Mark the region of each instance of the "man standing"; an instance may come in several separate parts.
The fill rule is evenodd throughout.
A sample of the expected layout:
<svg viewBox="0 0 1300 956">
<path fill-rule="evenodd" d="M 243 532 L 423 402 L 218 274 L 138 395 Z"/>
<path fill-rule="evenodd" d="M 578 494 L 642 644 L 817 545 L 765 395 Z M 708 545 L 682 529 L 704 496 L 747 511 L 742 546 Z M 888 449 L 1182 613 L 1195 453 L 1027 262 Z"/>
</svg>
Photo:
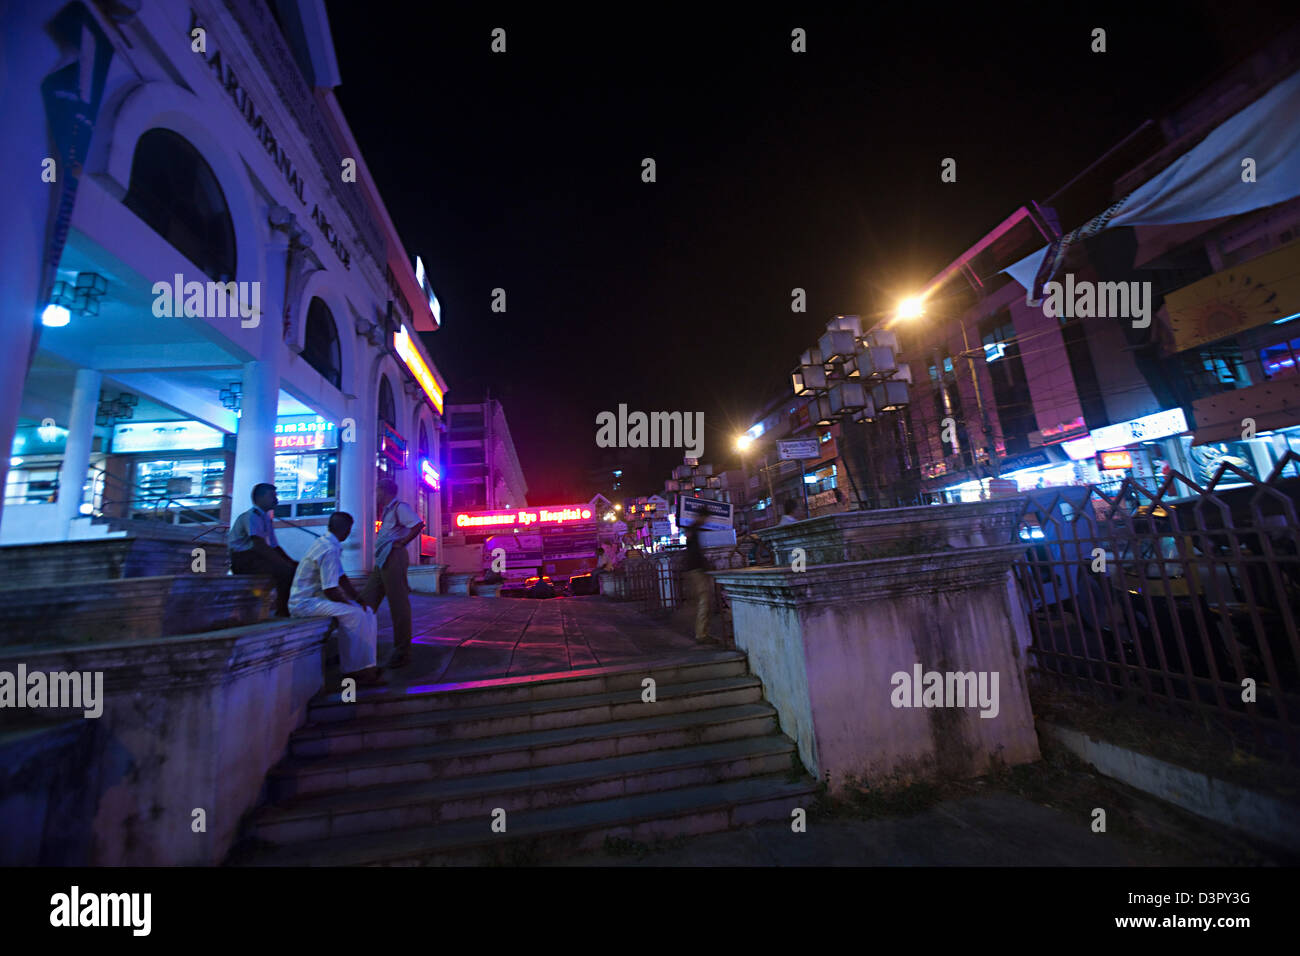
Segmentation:
<svg viewBox="0 0 1300 956">
<path fill-rule="evenodd" d="M 795 523 L 799 520 L 795 518 L 794 514 L 797 508 L 795 500 L 791 498 L 785 501 L 783 509 L 783 514 L 777 525 L 783 525 Z"/>
<path fill-rule="evenodd" d="M 277 616 L 289 617 L 288 598 L 297 565 L 278 545 L 275 534 L 273 512 L 278 502 L 276 487 L 268 482 L 255 485 L 251 496 L 254 507 L 238 516 L 229 529 L 228 538 L 232 573 L 239 575 L 266 574 L 276 581 L 277 601 Z"/>
<path fill-rule="evenodd" d="M 405 547 L 416 538 L 425 526 L 411 506 L 397 500 L 398 487 L 395 481 L 385 477 L 376 484 L 376 509 L 382 523 L 376 540 L 375 563 L 368 580 L 361 593 L 362 602 L 377 611 L 384 597 L 388 598 L 393 628 L 394 651 L 386 666 L 393 668 L 405 666 L 411 659 L 412 626 L 407 573 L 410 559 Z"/>
<path fill-rule="evenodd" d="M 718 643 L 708 632 L 713 583 L 706 570 L 707 566 L 699 542 L 701 517 L 694 523 L 684 528 L 686 539 L 686 555 L 683 567 L 691 597 L 695 605 L 695 637 L 698 642 L 708 644 Z"/>
<path fill-rule="evenodd" d="M 374 611 L 361 604 L 359 596 L 347 576 L 342 573 L 341 544 L 348 537 L 353 526 L 353 517 L 345 512 L 335 512 L 328 520 L 329 531 L 314 542 L 298 565 L 289 599 L 289 608 L 293 617 L 334 617 L 340 626 L 340 667 L 344 677 L 354 678 L 360 684 L 381 684 L 381 669 L 376 667 L 377 623 Z"/>
</svg>

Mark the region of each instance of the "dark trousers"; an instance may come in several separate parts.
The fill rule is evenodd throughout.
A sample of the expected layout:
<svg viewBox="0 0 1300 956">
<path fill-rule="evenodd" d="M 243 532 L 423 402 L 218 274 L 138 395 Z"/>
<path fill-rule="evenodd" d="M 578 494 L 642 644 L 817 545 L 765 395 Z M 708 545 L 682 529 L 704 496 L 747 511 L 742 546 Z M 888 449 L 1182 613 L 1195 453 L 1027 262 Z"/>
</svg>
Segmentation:
<svg viewBox="0 0 1300 956">
<path fill-rule="evenodd" d="M 373 568 L 360 594 L 361 603 L 377 611 L 384 597 L 388 598 L 393 628 L 394 650 L 408 649 L 412 642 L 412 616 L 407 575 L 409 556 L 405 547 L 393 545 L 384 566 Z"/>
<path fill-rule="evenodd" d="M 232 572 L 237 575 L 266 575 L 272 577 L 275 581 L 277 597 L 277 615 L 289 617 L 288 600 L 293 580 L 297 567 L 297 563 L 283 558 L 269 558 L 252 550 L 230 552 Z"/>
</svg>

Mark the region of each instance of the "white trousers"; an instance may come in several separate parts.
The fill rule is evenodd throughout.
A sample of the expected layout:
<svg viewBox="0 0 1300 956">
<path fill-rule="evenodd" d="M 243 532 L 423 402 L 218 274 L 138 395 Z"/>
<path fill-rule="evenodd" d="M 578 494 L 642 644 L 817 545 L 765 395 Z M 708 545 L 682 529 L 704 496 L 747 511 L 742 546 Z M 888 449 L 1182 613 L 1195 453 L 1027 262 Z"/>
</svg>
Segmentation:
<svg viewBox="0 0 1300 956">
<path fill-rule="evenodd" d="M 296 602 L 290 601 L 289 610 L 292 617 L 333 617 L 338 621 L 340 629 L 340 665 L 342 673 L 348 674 L 363 670 L 376 664 L 377 646 L 377 619 L 372 609 L 352 604 L 335 602 L 322 598 L 308 598 Z"/>
</svg>

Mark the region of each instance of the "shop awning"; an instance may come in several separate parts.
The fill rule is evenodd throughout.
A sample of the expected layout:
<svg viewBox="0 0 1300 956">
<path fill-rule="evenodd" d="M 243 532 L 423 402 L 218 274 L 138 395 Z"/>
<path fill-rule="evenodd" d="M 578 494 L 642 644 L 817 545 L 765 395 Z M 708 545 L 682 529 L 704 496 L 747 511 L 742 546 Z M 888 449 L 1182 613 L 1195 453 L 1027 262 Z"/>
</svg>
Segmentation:
<svg viewBox="0 0 1300 956">
<path fill-rule="evenodd" d="M 1027 289 L 1027 303 L 1035 307 L 1041 302 L 1043 286 L 1058 272 L 1069 246 L 1111 227 L 1195 222 L 1240 214 L 1290 200 L 1300 194 L 1300 95 L 1300 72 L 1296 72 L 1210 132 L 1206 138 L 1151 179 L 1083 225 L 1002 271 Z M 1242 157 L 1255 159 L 1256 181 L 1243 182 Z"/>
</svg>

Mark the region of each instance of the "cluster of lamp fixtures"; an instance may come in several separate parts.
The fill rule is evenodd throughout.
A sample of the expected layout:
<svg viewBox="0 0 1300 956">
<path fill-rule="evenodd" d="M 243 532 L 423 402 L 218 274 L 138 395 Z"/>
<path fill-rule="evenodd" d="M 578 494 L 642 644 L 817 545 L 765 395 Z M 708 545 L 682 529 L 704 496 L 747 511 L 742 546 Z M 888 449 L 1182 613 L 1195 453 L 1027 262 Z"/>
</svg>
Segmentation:
<svg viewBox="0 0 1300 956">
<path fill-rule="evenodd" d="M 831 320 L 815 348 L 805 351 L 793 375 L 794 395 L 810 397 L 809 413 L 816 413 L 816 425 L 827 426 L 838 420 L 872 423 L 881 413 L 901 410 L 909 404 L 910 366 L 897 361 L 897 337 L 893 332 L 879 329 L 863 333 L 859 316 L 839 316 Z"/>
<path fill-rule="evenodd" d="M 224 407 L 232 411 L 238 412 L 241 408 L 242 402 L 242 384 L 238 382 L 232 382 L 225 388 L 219 391 L 220 399 Z"/>
<path fill-rule="evenodd" d="M 125 392 L 121 392 L 116 399 L 108 400 L 101 395 L 101 399 L 97 407 L 96 426 L 108 426 L 113 420 L 132 419 L 134 412 L 134 408 L 139 404 L 139 396 Z"/>
<path fill-rule="evenodd" d="M 55 282 L 50 299 L 42 314 L 42 324 L 49 327 L 62 327 L 69 323 L 71 314 L 94 316 L 99 314 L 99 300 L 106 293 L 107 283 L 103 276 L 92 272 L 80 272 L 74 284 L 61 280 Z"/>
</svg>

